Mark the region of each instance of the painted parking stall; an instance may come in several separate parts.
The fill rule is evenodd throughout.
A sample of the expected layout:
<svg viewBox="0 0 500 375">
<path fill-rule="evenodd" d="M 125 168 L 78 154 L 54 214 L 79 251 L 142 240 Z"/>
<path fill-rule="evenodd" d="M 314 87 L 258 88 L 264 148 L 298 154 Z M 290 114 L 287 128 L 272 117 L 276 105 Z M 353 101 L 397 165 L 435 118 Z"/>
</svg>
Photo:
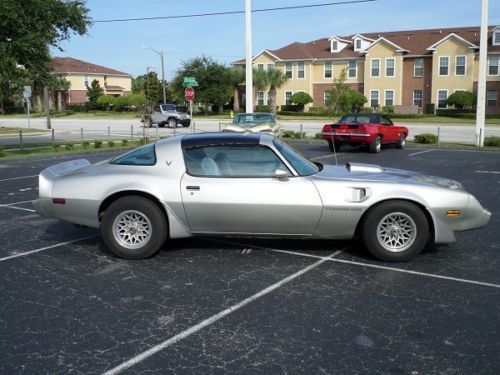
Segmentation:
<svg viewBox="0 0 500 375">
<path fill-rule="evenodd" d="M 353 241 L 295 241 L 198 238 L 174 241 L 155 258 L 142 261 L 127 261 L 115 258 L 105 248 L 97 230 L 77 228 L 70 224 L 43 218 L 31 211 L 31 201 L 37 197 L 35 173 L 47 166 L 70 159 L 66 157 L 35 161 L 5 162 L 0 169 L 0 189 L 7 198 L 0 202 L 0 232 L 2 239 L 0 270 L 2 274 L 0 342 L 0 370 L 4 373 L 33 372 L 67 373 L 164 373 L 237 372 L 340 373 L 344 372 L 425 373 L 474 373 L 480 367 L 484 373 L 496 373 L 500 370 L 496 356 L 500 277 L 498 271 L 499 220 L 494 213 L 489 225 L 481 230 L 460 233 L 456 244 L 431 248 L 409 263 L 391 264 L 375 261 Z M 348 161 L 366 162 L 423 172 L 459 180 L 492 212 L 498 212 L 499 174 L 476 171 L 497 171 L 498 153 L 411 149 L 399 150 L 388 148 L 376 155 L 346 148 L 334 158 L 325 144 L 299 144 L 300 151 L 319 162 L 343 164 Z M 91 155 L 88 159 L 99 160 L 99 155 Z"/>
</svg>

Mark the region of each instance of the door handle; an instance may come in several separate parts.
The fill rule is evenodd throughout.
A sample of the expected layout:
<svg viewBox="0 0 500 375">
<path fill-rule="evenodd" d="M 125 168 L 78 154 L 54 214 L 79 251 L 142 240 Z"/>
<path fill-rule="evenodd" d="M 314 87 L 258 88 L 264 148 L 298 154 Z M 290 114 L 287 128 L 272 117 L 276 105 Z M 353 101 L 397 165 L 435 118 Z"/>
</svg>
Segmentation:
<svg viewBox="0 0 500 375">
<path fill-rule="evenodd" d="M 200 187 L 198 186 L 186 186 L 186 189 L 190 191 L 199 191 L 200 189 Z"/>
</svg>

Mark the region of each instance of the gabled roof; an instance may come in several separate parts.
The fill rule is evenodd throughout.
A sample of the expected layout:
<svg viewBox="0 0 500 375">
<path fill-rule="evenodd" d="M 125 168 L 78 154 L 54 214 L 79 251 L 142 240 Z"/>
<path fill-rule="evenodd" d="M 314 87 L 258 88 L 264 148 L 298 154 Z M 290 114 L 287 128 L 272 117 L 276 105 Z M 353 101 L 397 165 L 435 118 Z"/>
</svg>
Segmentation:
<svg viewBox="0 0 500 375">
<path fill-rule="evenodd" d="M 252 60 L 254 61 L 255 60 L 260 56 L 264 54 L 268 54 L 269 55 L 273 58 L 277 60 L 280 60 L 280 58 L 275 55 L 271 52 L 268 50 L 266 49 L 262 51 L 261 52 L 254 56 Z M 243 61 L 245 61 L 244 59 Z"/>
<path fill-rule="evenodd" d="M 367 41 L 373 42 L 376 40 L 367 37 L 363 35 L 358 33 L 351 37 L 352 40 L 356 39 L 354 38 L 359 38 L 363 39 Z"/>
<path fill-rule="evenodd" d="M 370 49 L 381 42 L 384 42 L 389 45 L 393 47 L 396 51 L 397 52 L 409 52 L 409 51 L 403 48 L 392 42 L 384 37 L 380 37 L 361 52 L 365 53 Z"/>
<path fill-rule="evenodd" d="M 446 36 L 427 48 L 427 50 L 432 51 L 436 49 L 439 46 L 451 38 L 454 38 L 459 40 L 468 46 L 469 48 L 474 49 L 479 48 L 478 46 L 472 43 L 464 38 L 460 36 L 455 33 L 451 33 Z"/>
<path fill-rule="evenodd" d="M 131 76 L 130 74 L 102 66 L 90 63 L 80 60 L 69 57 L 53 57 L 52 60 L 52 69 L 53 73 L 70 73 L 93 74 L 118 75 L 119 76 Z"/>
<path fill-rule="evenodd" d="M 335 35 L 332 36 L 327 40 L 330 41 L 334 39 L 348 44 L 352 44 L 352 41 L 350 40 L 344 39 Z"/>
</svg>

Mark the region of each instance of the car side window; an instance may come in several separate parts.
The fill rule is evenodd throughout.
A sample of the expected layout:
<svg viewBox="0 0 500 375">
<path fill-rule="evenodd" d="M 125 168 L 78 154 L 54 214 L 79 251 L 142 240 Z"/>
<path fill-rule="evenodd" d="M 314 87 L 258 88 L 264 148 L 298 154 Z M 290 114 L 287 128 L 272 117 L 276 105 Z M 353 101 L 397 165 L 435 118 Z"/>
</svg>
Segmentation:
<svg viewBox="0 0 500 375">
<path fill-rule="evenodd" d="M 381 116 L 380 121 L 381 124 L 384 125 L 393 125 L 392 121 L 389 118 L 385 116 Z"/>
<path fill-rule="evenodd" d="M 266 147 L 259 145 L 223 145 L 219 146 L 210 146 L 184 149 L 184 156 L 188 174 L 201 177 L 224 177 L 239 178 L 262 177 L 274 177 L 277 169 L 288 171 L 288 169 L 273 151 Z"/>
<path fill-rule="evenodd" d="M 124 165 L 130 165 L 151 166 L 156 164 L 155 144 L 149 144 L 133 150 L 123 155 L 119 156 L 115 158 L 110 161 L 111 164 Z"/>
</svg>

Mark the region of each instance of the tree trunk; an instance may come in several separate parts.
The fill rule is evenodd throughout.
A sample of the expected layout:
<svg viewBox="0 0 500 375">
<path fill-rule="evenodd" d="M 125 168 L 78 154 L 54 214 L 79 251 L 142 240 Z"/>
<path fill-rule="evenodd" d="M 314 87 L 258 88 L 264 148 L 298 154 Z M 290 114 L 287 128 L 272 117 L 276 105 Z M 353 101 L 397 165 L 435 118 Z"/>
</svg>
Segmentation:
<svg viewBox="0 0 500 375">
<path fill-rule="evenodd" d="M 219 102 L 218 105 L 218 114 L 222 114 L 223 112 L 223 104 L 224 106 L 223 102 Z"/>
<path fill-rule="evenodd" d="M 46 116 L 46 123 L 47 129 L 51 129 L 50 109 L 50 101 L 48 88 L 46 85 L 43 90 L 44 98 L 44 104 Z"/>
<path fill-rule="evenodd" d="M 3 98 L 0 98 L 0 112 L 3 116 L 5 113 L 4 105 L 3 101 Z"/>
<path fill-rule="evenodd" d="M 277 119 L 276 102 L 276 89 L 272 87 L 271 87 L 269 91 L 269 99 L 271 112 L 274 119 L 275 120 Z"/>
<path fill-rule="evenodd" d="M 233 93 L 233 110 L 234 112 L 238 112 L 240 108 L 239 96 L 239 92 L 237 87 L 235 87 Z"/>
</svg>

